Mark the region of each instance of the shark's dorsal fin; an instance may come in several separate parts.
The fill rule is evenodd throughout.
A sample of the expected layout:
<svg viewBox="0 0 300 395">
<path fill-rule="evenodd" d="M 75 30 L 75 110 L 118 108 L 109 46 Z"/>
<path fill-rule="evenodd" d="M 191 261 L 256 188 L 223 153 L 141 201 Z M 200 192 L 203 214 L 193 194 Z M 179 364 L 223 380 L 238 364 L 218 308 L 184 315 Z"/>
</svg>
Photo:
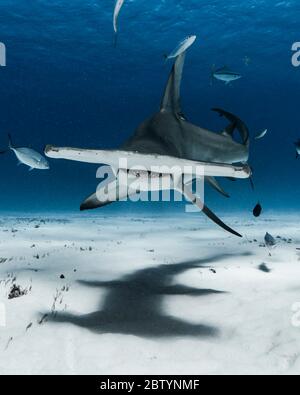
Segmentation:
<svg viewBox="0 0 300 395">
<path fill-rule="evenodd" d="M 161 111 L 171 112 L 177 115 L 182 114 L 180 102 L 180 97 L 181 83 L 183 70 L 185 59 L 185 52 L 179 56 L 173 66 L 163 97 L 161 104 Z"/>
</svg>

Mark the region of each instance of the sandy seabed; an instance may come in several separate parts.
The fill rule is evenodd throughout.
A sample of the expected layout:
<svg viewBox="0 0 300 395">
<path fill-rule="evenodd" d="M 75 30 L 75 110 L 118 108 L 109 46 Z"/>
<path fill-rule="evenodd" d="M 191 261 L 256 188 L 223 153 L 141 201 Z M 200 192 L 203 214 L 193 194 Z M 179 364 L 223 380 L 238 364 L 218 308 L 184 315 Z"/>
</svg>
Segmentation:
<svg viewBox="0 0 300 395">
<path fill-rule="evenodd" d="M 226 218 L 227 222 L 244 235 L 243 240 L 229 235 L 198 215 L 185 214 L 174 217 L 88 217 L 32 218 L 0 217 L 0 374 L 300 374 L 300 313 L 300 255 L 300 222 L 293 217 L 281 216 L 247 222 L 233 217 Z M 277 246 L 270 250 L 264 246 L 264 236 L 267 231 L 276 238 Z"/>
</svg>

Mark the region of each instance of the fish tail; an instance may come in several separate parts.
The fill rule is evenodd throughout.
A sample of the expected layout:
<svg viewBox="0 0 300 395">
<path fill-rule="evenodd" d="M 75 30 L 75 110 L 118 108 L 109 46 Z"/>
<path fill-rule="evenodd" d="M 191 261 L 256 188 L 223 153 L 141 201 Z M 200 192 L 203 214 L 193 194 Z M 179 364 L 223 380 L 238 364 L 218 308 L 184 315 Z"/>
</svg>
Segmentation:
<svg viewBox="0 0 300 395">
<path fill-rule="evenodd" d="M 113 47 L 116 48 L 117 48 L 118 38 L 118 32 L 116 31 L 115 30 L 113 42 Z"/>
<path fill-rule="evenodd" d="M 9 149 L 12 149 L 13 148 L 12 139 L 11 135 L 9 133 L 8 135 L 8 145 Z"/>
<path fill-rule="evenodd" d="M 296 159 L 300 158 L 299 157 L 299 153 L 297 151 L 296 153 Z"/>
</svg>

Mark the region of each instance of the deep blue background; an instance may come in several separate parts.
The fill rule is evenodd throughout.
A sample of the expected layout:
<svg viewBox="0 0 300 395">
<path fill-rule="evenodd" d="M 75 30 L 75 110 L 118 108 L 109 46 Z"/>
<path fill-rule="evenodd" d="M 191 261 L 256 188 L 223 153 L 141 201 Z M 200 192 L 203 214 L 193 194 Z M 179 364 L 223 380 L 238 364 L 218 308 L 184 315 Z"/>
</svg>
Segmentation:
<svg viewBox="0 0 300 395">
<path fill-rule="evenodd" d="M 183 109 L 189 119 L 201 126 L 218 131 L 225 125 L 209 108 L 219 106 L 237 114 L 249 125 L 252 135 L 265 128 L 270 130 L 266 138 L 251 145 L 251 162 L 255 171 L 256 193 L 251 192 L 247 181 L 222 183 L 232 195 L 231 201 L 209 192 L 208 199 L 212 208 L 248 210 L 260 199 L 267 210 L 296 210 L 300 208 L 300 160 L 296 163 L 293 143 L 299 136 L 300 70 L 291 66 L 291 45 L 300 39 L 300 0 L 281 1 L 267 0 L 217 0 L 213 1 L 189 0 L 126 0 L 119 19 L 120 33 L 117 49 L 113 48 L 112 16 L 115 0 L 82 1 L 48 0 L 2 0 L 0 4 L 0 40 L 7 45 L 7 67 L 0 68 L 0 147 L 7 145 L 7 132 L 12 133 L 16 146 L 30 146 L 41 151 L 46 143 L 97 148 L 116 147 L 132 134 L 137 125 L 146 117 L 157 110 L 171 64 L 164 65 L 163 54 L 172 50 L 179 40 L 189 34 L 196 34 L 199 38 L 188 54 L 185 70 L 182 97 Z M 51 161 L 51 172 L 29 171 L 23 166 L 17 167 L 14 154 L 0 158 L 1 195 L 1 211 L 26 211 L 77 210 L 82 199 L 96 189 L 95 166 L 63 161 Z M 218 82 L 210 87 L 209 78 L 212 64 L 225 65 L 242 74 L 244 78 L 228 86 Z M 137 210 L 136 205 L 116 204 L 112 209 Z M 168 210 L 171 205 L 155 204 L 143 206 Z M 246 55 L 252 60 L 247 67 L 244 61 Z"/>
</svg>

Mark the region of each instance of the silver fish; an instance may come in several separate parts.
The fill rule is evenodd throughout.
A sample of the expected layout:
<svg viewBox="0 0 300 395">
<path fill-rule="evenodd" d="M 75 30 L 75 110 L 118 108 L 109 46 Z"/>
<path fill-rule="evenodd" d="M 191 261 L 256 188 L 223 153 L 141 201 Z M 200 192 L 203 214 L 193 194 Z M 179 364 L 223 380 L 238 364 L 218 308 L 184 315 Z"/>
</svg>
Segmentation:
<svg viewBox="0 0 300 395">
<path fill-rule="evenodd" d="M 195 42 L 197 37 L 196 35 L 192 35 L 187 37 L 179 43 L 173 51 L 168 55 L 166 55 L 166 59 L 168 60 L 174 58 L 176 58 L 184 52 Z"/>
<path fill-rule="evenodd" d="M 113 17 L 113 25 L 114 31 L 117 35 L 118 31 L 118 23 L 117 25 L 119 15 L 122 7 L 124 3 L 125 0 L 117 0 L 115 5 Z"/>
<path fill-rule="evenodd" d="M 300 154 L 300 138 L 296 143 L 295 141 L 296 151 L 296 159 L 298 159 Z"/>
<path fill-rule="evenodd" d="M 225 82 L 226 85 L 232 82 L 241 78 L 242 78 L 241 74 L 232 71 L 226 67 L 221 68 L 216 70 L 215 71 L 213 66 L 211 77 L 221 81 Z"/>
<path fill-rule="evenodd" d="M 13 147 L 11 137 L 9 134 L 9 149 L 12 150 L 15 154 L 20 163 L 24 164 L 24 165 L 28 166 L 30 171 L 34 169 L 44 170 L 48 170 L 50 167 L 48 161 L 40 154 L 32 149 L 28 148 L 17 148 Z"/>
<path fill-rule="evenodd" d="M 255 138 L 255 140 L 257 140 L 261 139 L 267 134 L 268 130 L 269 129 L 266 129 L 256 135 Z"/>
</svg>

